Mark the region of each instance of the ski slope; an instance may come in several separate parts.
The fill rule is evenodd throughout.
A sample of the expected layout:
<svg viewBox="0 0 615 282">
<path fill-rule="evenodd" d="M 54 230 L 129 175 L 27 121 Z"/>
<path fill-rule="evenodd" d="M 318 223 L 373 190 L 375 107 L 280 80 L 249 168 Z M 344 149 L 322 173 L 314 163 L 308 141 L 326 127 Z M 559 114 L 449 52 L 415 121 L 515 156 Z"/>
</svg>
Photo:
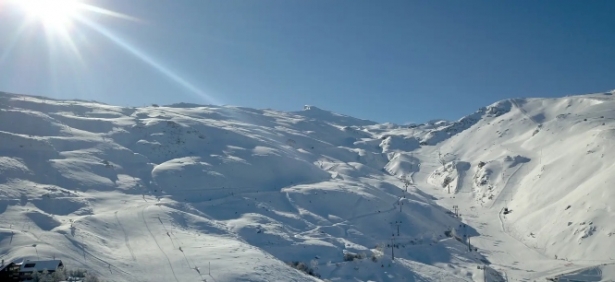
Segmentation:
<svg viewBox="0 0 615 282">
<path fill-rule="evenodd" d="M 615 279 L 610 268 L 615 247 L 613 203 L 612 139 L 615 132 L 615 101 L 610 92 L 552 99 L 511 99 L 492 104 L 454 122 L 437 120 L 409 126 L 377 123 L 333 113 L 310 105 L 294 113 L 236 107 L 184 104 L 130 108 L 85 101 L 68 101 L 0 93 L 0 252 L 4 260 L 57 257 L 70 267 L 91 269 L 109 281 L 376 281 L 531 281 L 564 275 L 576 275 L 609 282 Z M 321 278 L 312 276 L 288 266 L 288 262 L 302 262 Z M 463 234 L 470 237 L 472 253 Z M 462 216 L 453 216 L 453 205 Z M 352 254 L 360 259 L 343 260 Z M 458 240 L 445 235 L 452 231 Z"/>
</svg>

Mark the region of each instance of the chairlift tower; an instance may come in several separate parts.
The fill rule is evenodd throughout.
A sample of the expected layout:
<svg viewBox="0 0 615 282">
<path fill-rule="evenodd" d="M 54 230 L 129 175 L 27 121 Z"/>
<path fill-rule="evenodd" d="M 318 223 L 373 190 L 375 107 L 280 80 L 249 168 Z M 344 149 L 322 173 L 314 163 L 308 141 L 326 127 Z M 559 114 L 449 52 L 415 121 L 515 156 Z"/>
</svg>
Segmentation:
<svg viewBox="0 0 615 282">
<path fill-rule="evenodd" d="M 402 222 L 400 221 L 394 221 L 389 223 L 392 225 L 396 225 L 397 229 L 397 236 L 400 236 L 400 226 Z"/>
<path fill-rule="evenodd" d="M 395 240 L 395 236 L 396 235 L 392 234 L 390 248 L 391 246 L 391 259 L 394 260 L 394 256 Z"/>
</svg>

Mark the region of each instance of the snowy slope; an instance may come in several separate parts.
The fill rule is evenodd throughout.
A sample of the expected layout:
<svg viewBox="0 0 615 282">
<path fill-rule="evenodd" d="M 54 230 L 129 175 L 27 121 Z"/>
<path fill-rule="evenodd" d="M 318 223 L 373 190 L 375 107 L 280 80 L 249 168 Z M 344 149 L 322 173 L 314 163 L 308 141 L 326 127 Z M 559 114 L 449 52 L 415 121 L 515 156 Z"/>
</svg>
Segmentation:
<svg viewBox="0 0 615 282">
<path fill-rule="evenodd" d="M 611 97 L 603 94 L 598 94 L 556 99 L 531 99 L 523 101 L 514 100 L 506 101 L 514 106 L 509 112 L 497 117 L 484 119 L 468 130 L 446 141 L 441 150 L 456 155 L 458 161 L 484 161 L 487 165 L 473 173 L 477 176 L 492 171 L 485 178 L 487 183 L 493 186 L 492 191 L 485 191 L 485 185 L 473 185 L 474 190 L 493 194 L 491 201 L 480 196 L 476 198 L 494 206 L 506 205 L 515 212 L 506 216 L 505 225 L 517 236 L 526 238 L 528 234 L 533 233 L 532 243 L 543 250 L 545 254 L 575 260 L 591 258 L 595 260 L 608 260 L 612 254 L 608 247 L 615 247 L 613 239 L 612 204 L 615 200 L 615 195 L 610 188 L 615 180 L 615 169 L 612 165 L 613 139 L 615 131 L 615 103 Z"/>
<path fill-rule="evenodd" d="M 4 259 L 56 256 L 77 267 L 89 267 L 112 281 L 306 281 L 319 280 L 287 266 L 287 262 L 304 263 L 322 278 L 335 281 L 531 281 L 552 277 L 592 277 L 593 281 L 615 281 L 612 267 L 615 244 L 613 150 L 615 102 L 611 92 L 551 99 L 511 99 L 498 102 L 453 122 L 438 120 L 410 125 L 381 124 L 329 112 L 312 106 L 290 113 L 245 108 L 180 104 L 159 107 L 125 108 L 84 101 L 59 101 L 38 97 L 4 94 L 0 97 L 0 248 Z M 465 235 L 469 236 L 473 251 L 469 252 Z M 391 260 L 391 245 L 394 239 L 395 258 Z M 363 257 L 345 262 L 344 257 Z M 452 216 L 456 206 L 461 216 Z M 456 234 L 457 240 L 444 234 Z"/>
<path fill-rule="evenodd" d="M 418 186 L 426 187 L 425 191 L 442 198 L 438 203 L 445 207 L 459 206 L 465 222 L 478 228 L 481 234 L 475 241 L 493 263 L 499 265 L 514 279 L 536 279 L 614 261 L 615 239 L 614 203 L 615 195 L 612 188 L 615 177 L 613 137 L 615 132 L 615 100 L 610 92 L 553 99 L 511 99 L 496 103 L 445 127 L 429 131 L 425 139 L 431 145 L 412 152 L 413 157 L 420 156 L 421 172 L 413 175 Z M 615 281 L 615 276 L 605 275 L 599 281 Z M 512 211 L 507 214 L 501 213 L 505 207 Z M 410 129 L 407 135 L 417 135 Z"/>
<path fill-rule="evenodd" d="M 58 257 L 70 266 L 92 268 L 104 278 L 119 281 L 307 281 L 318 280 L 285 264 L 294 261 L 308 265 L 323 278 L 335 281 L 425 281 L 470 281 L 482 256 L 475 253 L 467 253 L 465 244 L 444 236 L 445 231 L 460 225 L 459 221 L 433 202 L 432 198 L 415 188 L 404 193 L 402 180 L 387 173 L 390 146 L 402 146 L 406 149 L 418 149 L 418 141 L 384 140 L 366 128 L 376 123 L 332 113 L 313 107 L 292 113 L 242 108 L 178 104 L 165 107 L 125 108 L 84 101 L 59 101 L 38 97 L 3 94 L 0 99 L 0 250 L 5 261 L 17 258 Z M 400 221 L 396 260 L 391 261 L 388 245 L 397 230 L 391 222 Z M 364 258 L 345 262 L 344 254 L 352 253 Z"/>
</svg>

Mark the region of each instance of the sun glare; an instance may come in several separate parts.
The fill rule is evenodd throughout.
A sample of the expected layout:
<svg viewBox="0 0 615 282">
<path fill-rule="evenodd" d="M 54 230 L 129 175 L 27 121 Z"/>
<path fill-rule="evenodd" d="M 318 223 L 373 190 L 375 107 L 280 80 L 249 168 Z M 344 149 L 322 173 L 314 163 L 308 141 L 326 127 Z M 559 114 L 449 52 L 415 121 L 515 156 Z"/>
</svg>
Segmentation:
<svg viewBox="0 0 615 282">
<path fill-rule="evenodd" d="M 70 26 L 74 18 L 78 15 L 81 4 L 78 0 L 18 0 L 14 1 L 27 13 L 27 15 L 41 22 L 46 28 L 55 29 L 65 29 Z"/>
<path fill-rule="evenodd" d="M 139 19 L 131 16 L 86 3 L 90 0 L 0 0 L 11 3 L 13 7 L 23 11 L 25 18 L 15 35 L 13 42 L 20 38 L 24 31 L 34 23 L 41 23 L 48 41 L 51 45 L 71 48 L 79 63 L 84 63 L 80 50 L 81 46 L 72 38 L 78 36 L 81 42 L 87 42 L 88 37 L 92 35 L 90 30 L 104 37 L 134 56 L 160 72 L 189 91 L 214 104 L 220 104 L 211 97 L 190 82 L 170 70 L 156 60 L 119 37 L 113 32 L 88 18 L 92 14 L 96 14 L 136 22 L 144 22 Z M 9 56 L 13 46 L 10 44 L 0 55 L 0 61 Z M 50 54 L 56 52 L 58 48 L 50 48 Z M 64 45 L 55 45 L 59 42 Z"/>
</svg>

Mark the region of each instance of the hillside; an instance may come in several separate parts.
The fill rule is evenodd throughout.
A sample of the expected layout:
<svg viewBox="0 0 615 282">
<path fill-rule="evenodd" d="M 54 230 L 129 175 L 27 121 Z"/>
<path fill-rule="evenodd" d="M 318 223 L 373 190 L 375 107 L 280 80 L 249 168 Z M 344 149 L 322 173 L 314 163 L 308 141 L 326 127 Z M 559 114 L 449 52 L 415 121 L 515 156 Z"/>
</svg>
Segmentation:
<svg viewBox="0 0 615 282">
<path fill-rule="evenodd" d="M 379 124 L 307 106 L 302 111 L 292 112 L 191 104 L 129 108 L 84 101 L 62 101 L 24 95 L 0 94 L 0 251 L 3 259 L 57 257 L 70 266 L 91 268 L 109 281 L 319 281 L 316 276 L 333 281 L 475 281 L 532 280 L 586 269 L 612 262 L 615 245 L 612 183 L 615 179 L 611 142 L 615 128 L 615 101 L 610 92 L 553 99 L 511 99 L 496 103 L 454 122 L 438 121 L 408 126 Z M 286 265 L 290 262 L 302 263 L 319 275 L 311 276 Z M 600 280 L 609 281 L 611 271 L 601 271 Z M 464 234 L 470 236 L 473 252 L 469 252 Z M 460 217 L 452 215 L 453 206 L 458 206 Z M 391 260 L 392 241 L 396 259 Z M 457 234 L 458 241 L 446 235 Z"/>
<path fill-rule="evenodd" d="M 379 146 L 380 140 L 360 127 L 376 123 L 335 114 L 313 107 L 301 112 L 291 113 L 215 106 L 175 105 L 165 107 L 125 108 L 80 101 L 61 101 L 25 96 L 2 95 L 0 158 L 1 247 L 4 258 L 58 256 L 71 265 L 94 268 L 103 276 L 119 281 L 195 281 L 209 277 L 218 281 L 307 281 L 313 278 L 287 266 L 286 262 L 296 261 L 309 265 L 324 278 L 352 281 L 357 277 L 380 281 L 408 281 L 409 277 L 436 277 L 467 280 L 472 274 L 468 262 L 480 259 L 478 254 L 466 255 L 462 243 L 444 237 L 444 231 L 459 222 L 418 190 L 410 190 L 404 199 L 401 180 L 381 171 L 388 161 Z M 399 256 L 393 265 L 384 253 L 393 229 L 391 221 L 402 221 Z M 364 255 L 368 258 L 352 262 L 343 262 L 346 252 Z M 403 210 L 398 212 L 398 202 L 403 202 Z M 370 146 L 353 146 L 361 141 Z M 436 249 L 423 254 L 432 245 Z"/>
</svg>

